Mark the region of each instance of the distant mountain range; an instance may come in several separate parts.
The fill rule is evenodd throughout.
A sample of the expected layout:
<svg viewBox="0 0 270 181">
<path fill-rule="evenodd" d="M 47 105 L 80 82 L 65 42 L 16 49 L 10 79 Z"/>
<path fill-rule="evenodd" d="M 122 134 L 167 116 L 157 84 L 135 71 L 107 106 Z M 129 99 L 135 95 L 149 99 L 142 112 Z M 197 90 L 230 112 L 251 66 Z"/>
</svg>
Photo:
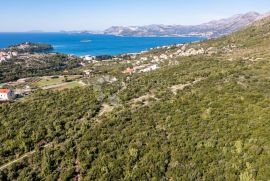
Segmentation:
<svg viewBox="0 0 270 181">
<path fill-rule="evenodd" d="M 256 12 L 248 12 L 250 13 L 234 15 L 230 18 L 212 21 L 198 25 L 191 25 L 187 26 L 181 25 L 159 25 L 137 26 L 126 26 L 128 27 L 120 26 L 114 26 L 107 29 L 102 33 L 109 35 L 126 36 L 144 36 L 142 37 L 151 36 L 179 36 L 177 37 L 186 36 L 202 36 L 210 38 L 214 38 L 229 34 L 249 25 L 254 22 L 261 19 L 266 16 L 270 15 L 270 13 L 265 14 L 261 14 Z"/>
<path fill-rule="evenodd" d="M 83 30 L 79 31 L 75 30 L 73 31 L 69 31 L 61 30 L 60 33 L 64 33 L 77 34 L 104 34 L 104 31 L 95 31 Z"/>
</svg>

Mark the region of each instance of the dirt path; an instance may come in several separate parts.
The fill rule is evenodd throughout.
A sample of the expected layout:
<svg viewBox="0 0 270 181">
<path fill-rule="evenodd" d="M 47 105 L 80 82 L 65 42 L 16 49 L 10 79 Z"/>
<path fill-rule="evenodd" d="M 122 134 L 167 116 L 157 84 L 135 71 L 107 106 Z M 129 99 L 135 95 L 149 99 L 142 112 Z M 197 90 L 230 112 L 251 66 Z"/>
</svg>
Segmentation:
<svg viewBox="0 0 270 181">
<path fill-rule="evenodd" d="M 144 103 L 142 104 L 146 106 L 150 104 L 150 99 L 157 100 L 158 100 L 154 94 L 153 93 L 149 93 L 147 94 L 142 96 L 138 98 L 132 99 L 130 102 L 130 104 L 134 106 L 139 103 Z"/>
<path fill-rule="evenodd" d="M 106 113 L 111 112 L 114 108 L 114 106 L 110 106 L 109 104 L 105 103 L 103 103 L 101 107 L 102 107 L 98 115 L 98 117 L 99 117 L 105 114 Z"/>
<path fill-rule="evenodd" d="M 99 117 L 100 117 L 107 113 L 112 112 L 115 107 L 120 106 L 118 105 L 113 105 L 113 106 L 108 104 L 108 103 L 103 102 L 101 106 L 101 110 L 99 112 L 97 116 L 96 122 L 100 123 L 100 121 Z M 116 96 L 117 97 L 119 93 L 127 88 L 127 86 L 125 82 L 122 82 L 122 88 L 117 91 L 118 92 L 113 95 L 114 96 Z"/>
<path fill-rule="evenodd" d="M 200 78 L 192 82 L 185 84 L 183 84 L 175 85 L 170 88 L 172 92 L 176 95 L 178 91 L 182 91 L 183 90 L 187 87 L 192 86 L 198 83 L 203 80 L 204 80 L 204 78 Z"/>
<path fill-rule="evenodd" d="M 77 181 L 81 181 L 80 168 L 80 164 L 79 160 L 76 160 L 75 165 L 75 176 L 74 180 Z"/>
<path fill-rule="evenodd" d="M 75 160 L 76 158 L 75 165 L 75 175 L 74 180 L 77 181 L 81 181 L 81 172 L 80 161 L 78 159 L 78 155 L 77 154 L 78 154 L 76 150 L 76 157 Z"/>
<path fill-rule="evenodd" d="M 70 82 L 65 82 L 67 83 L 62 83 L 48 86 L 42 87 L 43 90 L 53 89 L 57 88 L 68 85 Z"/>
<path fill-rule="evenodd" d="M 86 86 L 88 84 L 84 83 L 81 79 L 78 83 L 79 83 L 83 86 Z"/>
<path fill-rule="evenodd" d="M 23 155 L 19 158 L 12 161 L 10 161 L 10 162 L 5 164 L 0 167 L 0 171 L 7 168 L 8 167 L 17 162 L 19 162 L 23 160 L 23 159 L 28 157 L 34 154 L 35 153 L 37 152 L 34 150 L 32 151 L 27 153 Z M 44 145 L 43 148 L 46 148 L 52 145 L 52 143 L 51 143 Z"/>
</svg>

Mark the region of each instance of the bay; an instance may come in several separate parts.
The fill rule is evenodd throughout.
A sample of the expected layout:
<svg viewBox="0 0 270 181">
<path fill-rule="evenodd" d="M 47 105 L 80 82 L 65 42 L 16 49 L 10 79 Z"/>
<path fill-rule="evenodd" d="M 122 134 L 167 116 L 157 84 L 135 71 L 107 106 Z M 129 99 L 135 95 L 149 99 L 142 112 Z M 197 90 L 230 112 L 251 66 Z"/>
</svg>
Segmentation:
<svg viewBox="0 0 270 181">
<path fill-rule="evenodd" d="M 9 46 L 25 42 L 42 43 L 52 44 L 54 48 L 54 52 L 77 55 L 78 56 L 93 55 L 91 56 L 106 55 L 115 55 L 127 53 L 134 53 L 148 50 L 159 46 L 163 46 L 198 41 L 206 39 L 202 37 L 124 37 L 108 35 L 79 34 L 59 33 L 0 33 L 0 48 L 5 48 Z"/>
</svg>

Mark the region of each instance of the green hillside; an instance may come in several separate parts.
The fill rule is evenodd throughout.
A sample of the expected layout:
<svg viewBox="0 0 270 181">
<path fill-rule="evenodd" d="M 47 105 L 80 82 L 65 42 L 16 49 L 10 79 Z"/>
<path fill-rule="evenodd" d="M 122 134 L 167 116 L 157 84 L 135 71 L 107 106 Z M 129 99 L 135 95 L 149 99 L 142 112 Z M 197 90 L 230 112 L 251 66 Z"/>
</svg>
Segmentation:
<svg viewBox="0 0 270 181">
<path fill-rule="evenodd" d="M 84 87 L 61 92 L 39 91 L 14 103 L 0 105 L 0 180 L 154 180 L 229 180 L 234 181 L 270 180 L 270 174 L 270 43 L 270 18 L 266 18 L 245 29 L 222 38 L 187 45 L 190 48 L 197 47 L 223 49 L 229 45 L 232 49 L 228 52 L 221 51 L 211 55 L 201 55 L 181 57 L 165 62 L 160 69 L 148 73 L 128 75 L 121 75 L 122 66 L 112 62 L 104 63 L 101 72 L 115 75 L 119 80 L 109 84 L 101 82 Z M 152 50 L 148 54 L 161 54 L 166 50 Z M 9 166 L 4 165 L 16 159 L 20 159 Z"/>
</svg>

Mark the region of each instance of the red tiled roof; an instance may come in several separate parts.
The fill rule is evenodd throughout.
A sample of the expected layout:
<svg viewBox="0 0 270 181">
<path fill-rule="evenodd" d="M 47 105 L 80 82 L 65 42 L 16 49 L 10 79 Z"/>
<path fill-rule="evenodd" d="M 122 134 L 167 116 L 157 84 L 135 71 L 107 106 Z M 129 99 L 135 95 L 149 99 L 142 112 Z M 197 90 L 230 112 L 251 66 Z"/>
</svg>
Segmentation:
<svg viewBox="0 0 270 181">
<path fill-rule="evenodd" d="M 8 93 L 12 90 L 9 89 L 0 89 L 0 93 Z"/>
</svg>

